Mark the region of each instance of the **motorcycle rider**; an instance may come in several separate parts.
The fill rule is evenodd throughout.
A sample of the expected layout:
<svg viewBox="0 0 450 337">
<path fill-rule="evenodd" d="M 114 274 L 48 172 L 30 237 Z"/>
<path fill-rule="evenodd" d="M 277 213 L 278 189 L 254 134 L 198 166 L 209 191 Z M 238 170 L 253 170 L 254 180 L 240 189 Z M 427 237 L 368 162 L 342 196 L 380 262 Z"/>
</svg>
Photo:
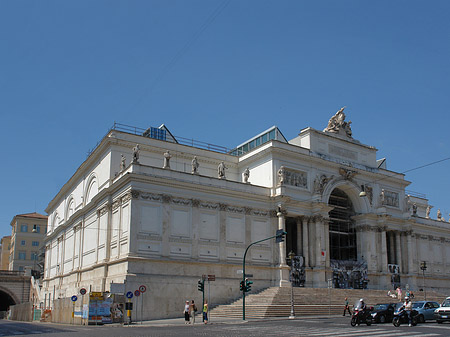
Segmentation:
<svg viewBox="0 0 450 337">
<path fill-rule="evenodd" d="M 412 324 L 412 303 L 409 298 L 410 297 L 405 297 L 405 301 L 403 305 L 408 315 L 409 325 L 411 328 Z"/>
<path fill-rule="evenodd" d="M 366 316 L 366 306 L 363 298 L 362 297 L 359 301 L 358 305 L 357 305 L 356 309 L 362 313 L 361 317 L 365 318 Z M 359 327 L 359 322 L 358 325 Z"/>
</svg>

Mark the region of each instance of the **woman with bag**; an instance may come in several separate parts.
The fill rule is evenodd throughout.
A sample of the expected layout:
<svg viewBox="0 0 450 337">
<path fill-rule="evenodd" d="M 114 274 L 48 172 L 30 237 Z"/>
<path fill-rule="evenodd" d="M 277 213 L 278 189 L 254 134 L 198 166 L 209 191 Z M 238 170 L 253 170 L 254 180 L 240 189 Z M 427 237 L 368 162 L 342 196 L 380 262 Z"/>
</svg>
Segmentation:
<svg viewBox="0 0 450 337">
<path fill-rule="evenodd" d="M 194 300 L 192 300 L 190 307 L 190 311 L 192 318 L 192 323 L 194 326 L 195 322 L 195 313 L 197 312 L 197 308 L 194 302 Z"/>
</svg>

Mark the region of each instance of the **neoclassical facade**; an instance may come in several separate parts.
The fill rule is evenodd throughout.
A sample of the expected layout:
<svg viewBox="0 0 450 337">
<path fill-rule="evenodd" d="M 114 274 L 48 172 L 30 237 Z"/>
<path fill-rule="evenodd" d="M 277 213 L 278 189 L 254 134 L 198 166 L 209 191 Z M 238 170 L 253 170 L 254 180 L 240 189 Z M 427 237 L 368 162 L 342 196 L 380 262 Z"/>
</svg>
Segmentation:
<svg viewBox="0 0 450 337">
<path fill-rule="evenodd" d="M 423 273 L 419 266 L 423 260 L 428 264 L 425 274 L 427 288 L 448 292 L 450 286 L 450 224 L 442 219 L 431 219 L 428 202 L 424 195 L 404 192 L 409 183 L 402 174 L 387 170 L 385 159 L 376 160 L 376 149 L 352 138 L 350 123 L 341 108 L 330 120 L 324 131 L 307 128 L 302 130 L 297 137 L 288 141 L 275 126 L 231 150 L 191 141 L 187 143 L 173 136 L 166 127 L 127 130 L 118 124 L 110 131 L 49 204 L 44 289 L 47 307 L 54 298 L 70 297 L 83 288 L 93 291 L 109 291 L 112 284 L 124 284 L 124 289 L 133 291 L 144 283 L 149 290 L 144 312 L 145 319 L 178 316 L 184 300 L 193 297 L 200 303 L 197 281 L 202 275 L 215 275 L 216 281 L 211 283 L 211 301 L 218 304 L 238 297 L 243 255 L 246 248 L 251 243 L 274 235 L 277 229 L 284 229 L 288 233 L 284 242 L 276 245 L 275 240 L 265 241 L 251 248 L 247 256 L 246 272 L 253 274 L 254 288 L 289 285 L 289 271 L 287 257 L 291 251 L 295 254 L 295 285 L 310 287 L 326 287 L 330 281 L 334 287 L 388 289 L 398 284 L 418 290 L 422 287 Z"/>
</svg>

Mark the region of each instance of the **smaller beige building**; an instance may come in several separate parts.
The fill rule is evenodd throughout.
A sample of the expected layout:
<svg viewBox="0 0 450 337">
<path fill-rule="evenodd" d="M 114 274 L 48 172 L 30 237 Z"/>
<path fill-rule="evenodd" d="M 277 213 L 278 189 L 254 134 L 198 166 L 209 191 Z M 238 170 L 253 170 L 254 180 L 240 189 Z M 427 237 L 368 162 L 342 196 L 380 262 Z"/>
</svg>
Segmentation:
<svg viewBox="0 0 450 337">
<path fill-rule="evenodd" d="M 9 268 L 9 256 L 10 250 L 11 236 L 6 236 L 2 238 L 1 237 L 0 254 L 0 270 L 8 270 Z"/>
<path fill-rule="evenodd" d="M 12 230 L 9 258 L 9 270 L 14 271 L 25 271 L 26 267 L 34 271 L 40 271 L 43 269 L 39 265 L 39 251 L 47 230 L 47 216 L 35 212 L 32 213 L 16 215 L 11 222 Z"/>
</svg>

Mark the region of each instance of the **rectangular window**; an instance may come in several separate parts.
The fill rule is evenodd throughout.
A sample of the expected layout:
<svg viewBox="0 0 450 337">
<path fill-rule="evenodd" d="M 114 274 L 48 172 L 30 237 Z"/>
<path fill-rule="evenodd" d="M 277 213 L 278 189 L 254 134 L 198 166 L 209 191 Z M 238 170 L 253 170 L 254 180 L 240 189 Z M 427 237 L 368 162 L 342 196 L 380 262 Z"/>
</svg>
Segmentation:
<svg viewBox="0 0 450 337">
<path fill-rule="evenodd" d="M 19 260 L 26 260 L 26 252 L 19 252 Z"/>
<path fill-rule="evenodd" d="M 28 232 L 28 225 L 27 224 L 23 224 L 22 226 L 21 224 L 21 232 Z"/>
<path fill-rule="evenodd" d="M 26 241 L 25 240 L 21 240 L 21 245 L 24 246 L 26 245 Z"/>
<path fill-rule="evenodd" d="M 19 271 L 24 271 L 24 267 L 23 266 L 19 266 Z"/>
<path fill-rule="evenodd" d="M 39 245 L 39 241 L 32 241 L 32 246 L 38 247 Z"/>
<path fill-rule="evenodd" d="M 31 260 L 37 260 L 38 258 L 38 254 L 36 252 L 32 252 L 31 255 Z"/>
<path fill-rule="evenodd" d="M 36 233 L 40 233 L 40 226 L 39 226 L 35 224 L 33 226 L 33 230 L 32 231 Z"/>
</svg>

